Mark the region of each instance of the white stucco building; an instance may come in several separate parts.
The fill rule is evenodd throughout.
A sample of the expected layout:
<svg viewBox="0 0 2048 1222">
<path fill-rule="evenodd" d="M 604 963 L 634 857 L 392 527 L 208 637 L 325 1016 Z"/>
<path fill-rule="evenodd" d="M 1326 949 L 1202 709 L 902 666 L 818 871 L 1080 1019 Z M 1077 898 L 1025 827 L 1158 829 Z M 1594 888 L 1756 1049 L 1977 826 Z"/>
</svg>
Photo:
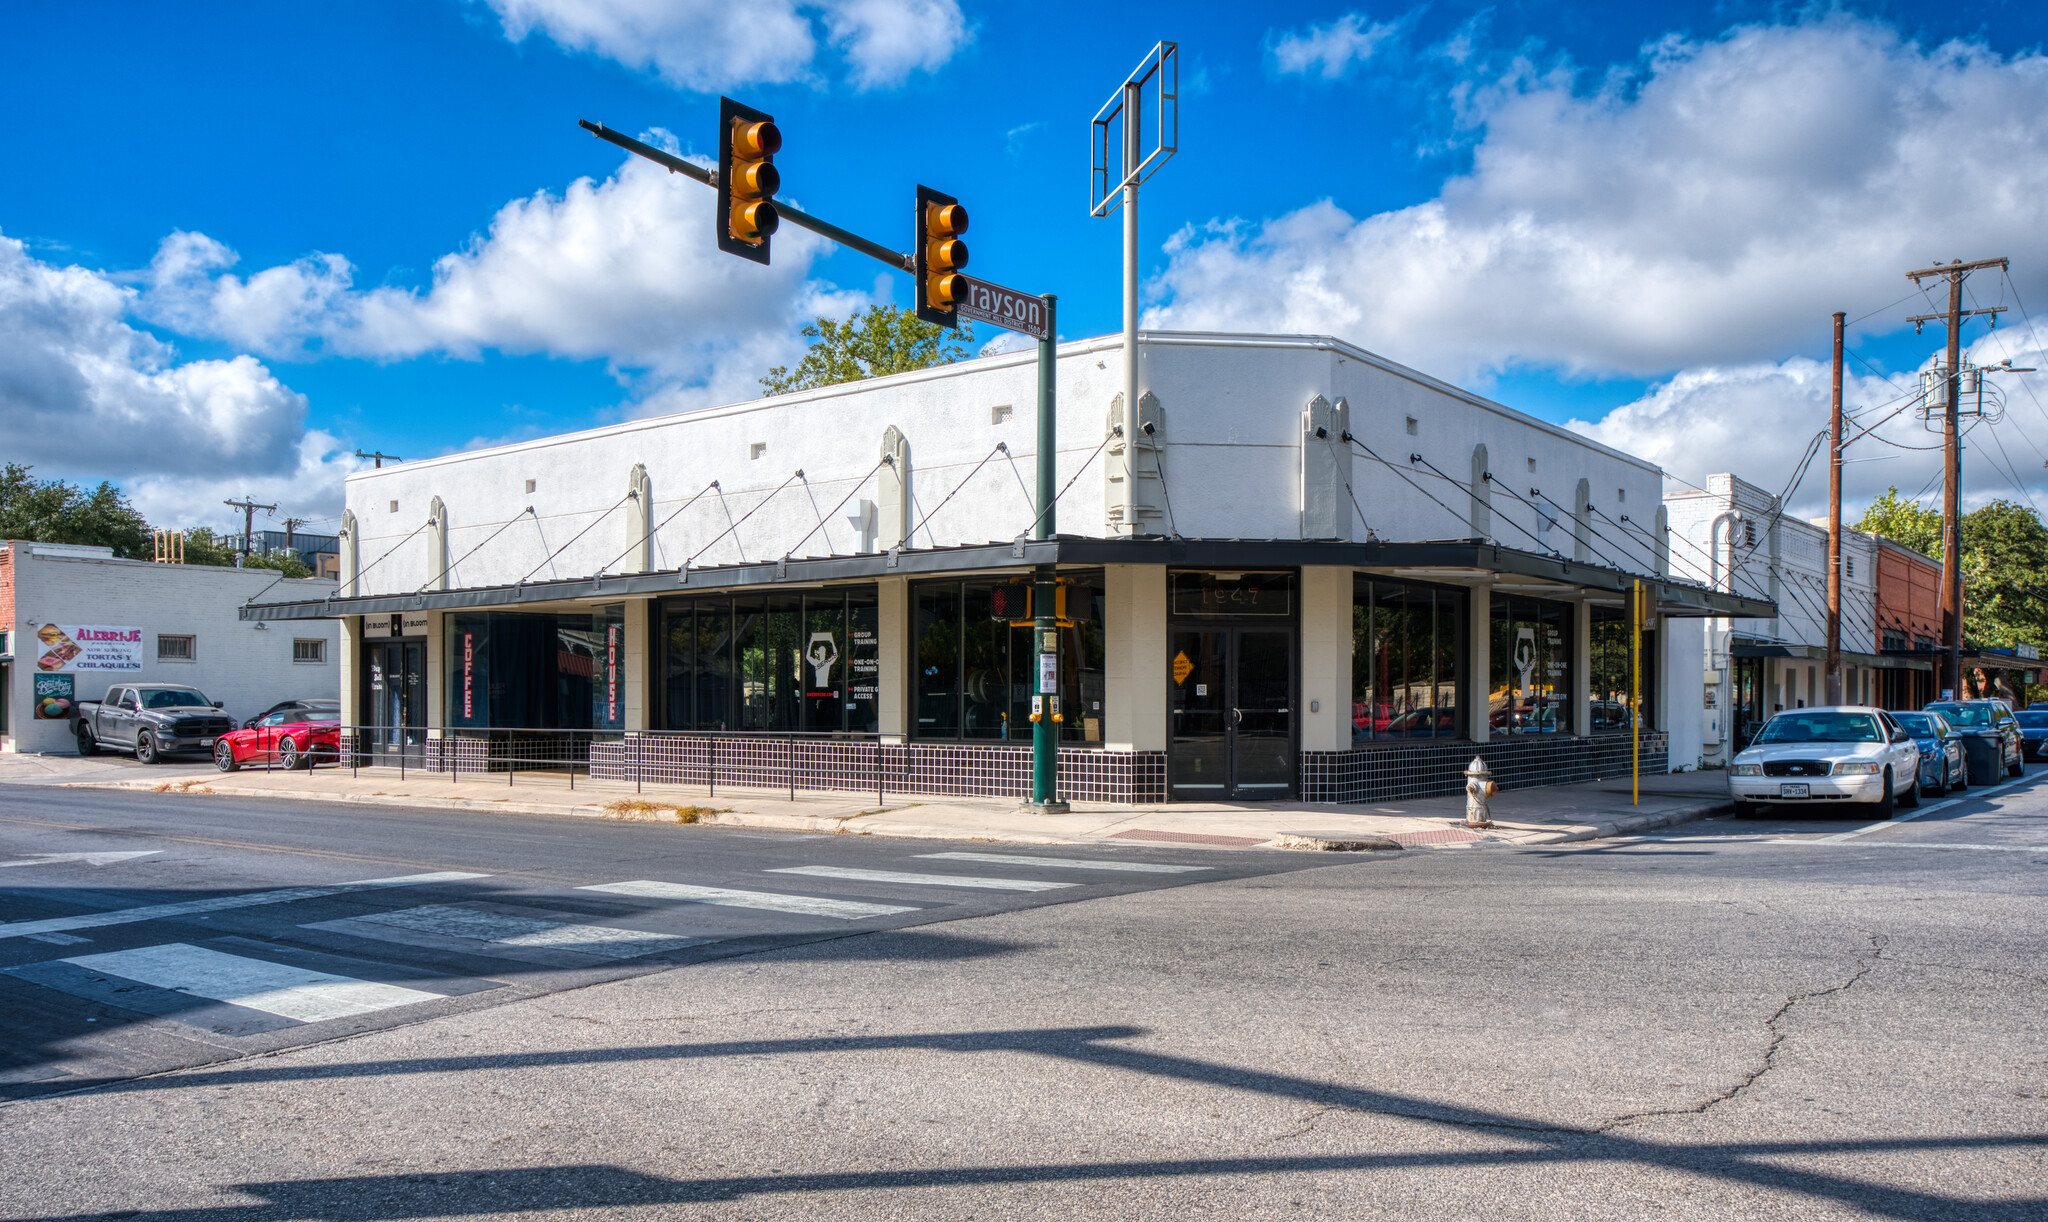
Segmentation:
<svg viewBox="0 0 2048 1222">
<path fill-rule="evenodd" d="M 893 770 L 890 788 L 942 793 L 1021 793 L 1032 679 L 1027 629 L 991 619 L 991 603 L 1038 566 L 1053 566 L 1069 590 L 1059 669 L 1063 786 L 1071 796 L 1134 801 L 1291 795 L 1330 801 L 1442 791 L 1476 751 L 1512 784 L 1607 773 L 1627 757 L 1625 595 L 1639 579 L 1652 587 L 1649 719 L 1667 723 L 1667 617 L 1771 615 L 1764 601 L 1670 574 L 1657 467 L 1327 337 L 1152 333 L 1142 337 L 1138 410 L 1125 411 L 1120 337 L 1059 346 L 1056 538 L 1033 539 L 1039 357 L 1031 351 L 361 472 L 349 478 L 336 597 L 272 601 L 243 614 L 279 626 L 334 616 L 342 623 L 344 717 L 370 742 L 436 767 L 478 767 L 493 732 L 558 729 L 597 773 L 691 780 L 715 764 L 743 768 L 769 738 L 799 785 L 862 789 L 875 768 Z"/>
<path fill-rule="evenodd" d="M 254 598 L 322 599 L 334 593 L 335 582 L 322 579 L 281 580 L 276 572 L 116 559 L 109 548 L 0 540 L 0 751 L 68 753 L 76 749 L 70 710 L 77 699 L 99 699 L 115 683 L 167 683 L 193 686 L 220 702 L 238 723 L 287 698 L 335 698 L 339 692 L 339 624 L 321 619 L 277 623 L 244 620 L 239 613 Z"/>
</svg>

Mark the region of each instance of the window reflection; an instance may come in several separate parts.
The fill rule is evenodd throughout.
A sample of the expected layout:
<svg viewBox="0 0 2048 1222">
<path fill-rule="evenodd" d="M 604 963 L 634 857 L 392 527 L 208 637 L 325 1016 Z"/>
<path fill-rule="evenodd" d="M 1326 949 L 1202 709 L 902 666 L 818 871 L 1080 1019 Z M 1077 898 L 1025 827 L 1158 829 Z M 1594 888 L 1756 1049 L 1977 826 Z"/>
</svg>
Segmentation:
<svg viewBox="0 0 2048 1222">
<path fill-rule="evenodd" d="M 1465 732 L 1458 711 L 1466 596 L 1464 591 L 1359 577 L 1354 584 L 1352 673 L 1354 741 L 1463 737 Z"/>
</svg>

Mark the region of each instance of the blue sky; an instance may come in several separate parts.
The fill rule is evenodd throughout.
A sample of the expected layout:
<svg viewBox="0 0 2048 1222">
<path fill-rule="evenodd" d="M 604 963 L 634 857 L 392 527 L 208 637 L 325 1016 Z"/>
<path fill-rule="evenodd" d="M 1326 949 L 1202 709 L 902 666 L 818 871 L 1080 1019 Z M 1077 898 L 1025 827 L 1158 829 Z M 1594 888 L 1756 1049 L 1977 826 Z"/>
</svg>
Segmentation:
<svg viewBox="0 0 2048 1222">
<path fill-rule="evenodd" d="M 769 271 L 711 251 L 706 190 L 644 171 L 574 127 L 583 117 L 704 151 L 722 91 L 776 114 L 785 132 L 784 196 L 859 232 L 901 244 L 914 183 L 929 182 L 970 204 L 975 272 L 1059 296 L 1068 337 L 1117 328 L 1120 225 L 1086 215 L 1087 120 L 1154 39 L 1182 44 L 1182 152 L 1145 193 L 1146 307 L 1154 324 L 1329 332 L 1653 457 L 1692 479 L 1722 468 L 1779 487 L 1824 403 L 1828 312 L 1857 315 L 1851 403 L 1883 403 L 1940 342 L 1903 326 L 1913 262 L 2009 254 L 2014 274 L 1972 280 L 1983 299 L 2048 309 L 2046 7 L 2037 4 L 1843 5 L 1526 3 L 1510 6 L 999 5 L 943 0 L 712 5 L 691 0 L 418 0 L 341 5 L 4 4 L 0 99 L 13 119 L 0 142 L 0 449 L 50 475 L 119 481 L 164 525 L 225 522 L 220 499 L 246 491 L 313 519 L 333 514 L 356 446 L 413 457 L 755 394 L 754 377 L 799 352 L 804 318 L 907 295 L 907 280 L 854 253 L 783 239 Z M 2042 496 L 2048 387 L 2012 377 L 2006 421 L 1986 428 L 1971 495 Z M 1922 485 L 1932 459 L 1902 449 L 1857 470 L 1851 493 Z M 2017 307 L 1979 358 L 2041 363 Z M 1900 445 L 1922 442 L 1902 418 L 1886 426 Z"/>
</svg>

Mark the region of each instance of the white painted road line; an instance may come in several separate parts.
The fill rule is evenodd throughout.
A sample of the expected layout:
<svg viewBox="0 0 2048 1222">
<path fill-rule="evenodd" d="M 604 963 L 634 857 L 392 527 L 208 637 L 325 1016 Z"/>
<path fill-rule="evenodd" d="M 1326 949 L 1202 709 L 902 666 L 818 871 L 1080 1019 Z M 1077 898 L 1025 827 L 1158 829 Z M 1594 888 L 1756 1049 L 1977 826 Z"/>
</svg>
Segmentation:
<svg viewBox="0 0 2048 1222">
<path fill-rule="evenodd" d="M 768 873 L 791 874 L 855 881 L 995 890 L 1038 891 L 1066 888 L 1078 885 L 1074 883 L 964 876 L 926 874 L 823 866 L 806 866 L 770 869 Z"/>
<path fill-rule="evenodd" d="M 390 984 L 356 979 L 228 954 L 188 944 L 172 944 L 69 958 L 61 962 L 163 989 L 203 997 L 304 1022 L 356 1016 L 408 1004 L 442 999 L 442 995 Z"/>
<path fill-rule="evenodd" d="M 851 920 L 919 911 L 918 907 L 877 904 L 810 896 L 711 887 L 655 881 L 633 881 L 587 886 L 578 889 L 617 894 L 720 906 L 767 910 Z"/>
<path fill-rule="evenodd" d="M 363 915 L 356 920 L 438 935 L 506 945 L 563 949 L 614 959 L 630 959 L 662 951 L 704 944 L 718 939 L 661 934 L 613 927 L 546 920 L 444 905 L 427 906 Z"/>
<path fill-rule="evenodd" d="M 1949 849 L 2030 852 L 2048 852 L 2048 845 L 2010 845 L 1943 842 L 1879 841 L 1866 841 L 1849 847 L 1888 847 L 1945 850 Z M 1766 842 L 1776 844 L 1814 846 L 1839 844 L 1840 840 L 1830 837 L 1813 840 L 1775 839 Z"/>
<path fill-rule="evenodd" d="M 1130 862 L 1121 862 L 968 852 L 946 852 L 916 855 L 920 859 L 969 861 L 1008 865 L 1130 872 L 1159 873 L 1179 873 L 1209 871 L 1211 867 Z"/>
<path fill-rule="evenodd" d="M 294 888 L 132 908 L 74 916 L 0 924 L 0 939 L 140 922 L 164 918 L 283 903 L 372 889 L 484 878 L 487 874 L 459 872 L 437 872 L 424 874 L 320 886 Z"/>
<path fill-rule="evenodd" d="M 51 865 L 76 862 L 99 866 L 141 857 L 161 854 L 161 850 L 145 851 L 125 851 L 87 852 L 34 855 L 24 860 L 0 862 L 0 868 Z"/>
</svg>

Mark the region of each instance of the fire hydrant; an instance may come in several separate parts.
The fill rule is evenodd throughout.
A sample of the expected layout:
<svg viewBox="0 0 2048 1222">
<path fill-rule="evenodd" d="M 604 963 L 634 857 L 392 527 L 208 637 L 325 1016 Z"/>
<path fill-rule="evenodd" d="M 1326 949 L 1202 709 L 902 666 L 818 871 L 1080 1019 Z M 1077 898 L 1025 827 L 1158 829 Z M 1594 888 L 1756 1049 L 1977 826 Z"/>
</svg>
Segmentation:
<svg viewBox="0 0 2048 1222">
<path fill-rule="evenodd" d="M 1476 756 L 1465 771 L 1467 804 L 1465 826 L 1469 828 L 1489 828 L 1494 826 L 1490 818 L 1489 801 L 1499 790 L 1483 758 Z"/>
</svg>

